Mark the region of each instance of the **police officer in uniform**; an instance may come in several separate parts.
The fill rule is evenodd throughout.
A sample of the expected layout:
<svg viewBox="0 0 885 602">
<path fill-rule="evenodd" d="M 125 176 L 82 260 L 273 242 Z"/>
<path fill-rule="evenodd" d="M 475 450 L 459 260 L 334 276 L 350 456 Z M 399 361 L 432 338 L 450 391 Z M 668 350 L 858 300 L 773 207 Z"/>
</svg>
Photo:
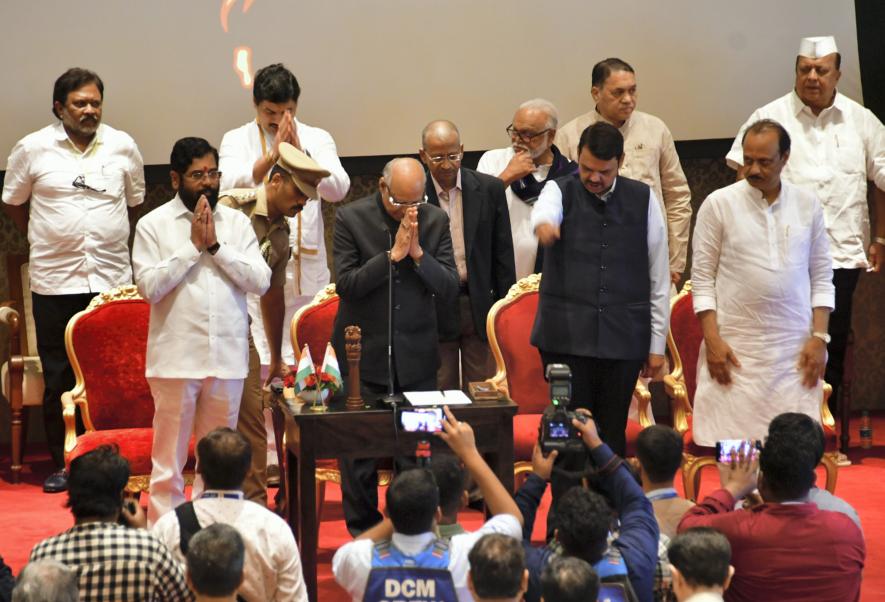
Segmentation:
<svg viewBox="0 0 885 602">
<path fill-rule="evenodd" d="M 250 319 L 263 326 L 271 354 L 270 369 L 264 385 L 268 385 L 274 378 L 282 378 L 291 371 L 282 358 L 281 350 L 285 315 L 284 286 L 286 282 L 286 266 L 291 254 L 289 225 L 286 217 L 293 217 L 299 213 L 310 198 L 316 198 L 316 185 L 328 172 L 307 155 L 290 144 L 284 142 L 279 145 L 280 157 L 270 172 L 268 178 L 260 187 L 227 190 L 220 194 L 219 203 L 241 210 L 250 218 L 262 254 L 272 271 L 270 288 L 260 298 L 260 313 L 250 313 Z M 249 372 L 245 382 L 238 420 L 237 428 L 249 441 L 252 448 L 252 468 L 244 483 L 244 492 L 247 499 L 266 505 L 267 501 L 266 485 L 267 433 L 264 420 L 260 359 L 250 335 Z M 249 303 L 250 309 L 256 305 Z"/>
</svg>

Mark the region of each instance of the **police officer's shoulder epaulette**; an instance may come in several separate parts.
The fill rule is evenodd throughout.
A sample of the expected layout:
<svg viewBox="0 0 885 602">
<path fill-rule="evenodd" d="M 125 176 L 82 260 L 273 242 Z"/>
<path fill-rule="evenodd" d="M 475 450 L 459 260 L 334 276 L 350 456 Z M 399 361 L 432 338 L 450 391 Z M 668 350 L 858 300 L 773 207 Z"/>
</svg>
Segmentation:
<svg viewBox="0 0 885 602">
<path fill-rule="evenodd" d="M 219 202 L 226 198 L 231 199 L 230 201 L 224 202 L 224 204 L 235 207 L 238 207 L 252 203 L 257 200 L 257 188 L 236 188 L 219 192 Z"/>
</svg>

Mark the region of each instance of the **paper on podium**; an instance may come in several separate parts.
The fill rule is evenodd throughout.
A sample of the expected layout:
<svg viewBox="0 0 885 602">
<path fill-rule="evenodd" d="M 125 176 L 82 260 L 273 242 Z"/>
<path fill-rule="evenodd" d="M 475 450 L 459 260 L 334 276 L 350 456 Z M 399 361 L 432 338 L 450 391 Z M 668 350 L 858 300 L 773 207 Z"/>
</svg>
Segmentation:
<svg viewBox="0 0 885 602">
<path fill-rule="evenodd" d="M 413 407 L 422 407 L 447 405 L 451 406 L 456 405 L 467 405 L 472 403 L 470 399 L 460 390 L 448 390 L 444 391 L 420 391 L 404 392 L 406 398 Z"/>
</svg>

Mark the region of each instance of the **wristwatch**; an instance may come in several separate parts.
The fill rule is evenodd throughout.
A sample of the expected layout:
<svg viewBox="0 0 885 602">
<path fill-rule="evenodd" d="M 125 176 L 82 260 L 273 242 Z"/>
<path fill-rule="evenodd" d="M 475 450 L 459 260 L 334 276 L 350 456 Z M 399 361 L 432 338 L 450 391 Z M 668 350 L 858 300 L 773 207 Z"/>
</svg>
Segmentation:
<svg viewBox="0 0 885 602">
<path fill-rule="evenodd" d="M 210 246 L 206 249 L 213 257 L 220 248 L 220 244 L 217 240 L 213 245 Z"/>
<path fill-rule="evenodd" d="M 824 345 L 831 343 L 831 335 L 826 332 L 812 331 L 812 336 L 821 340 L 826 344 Z"/>
</svg>

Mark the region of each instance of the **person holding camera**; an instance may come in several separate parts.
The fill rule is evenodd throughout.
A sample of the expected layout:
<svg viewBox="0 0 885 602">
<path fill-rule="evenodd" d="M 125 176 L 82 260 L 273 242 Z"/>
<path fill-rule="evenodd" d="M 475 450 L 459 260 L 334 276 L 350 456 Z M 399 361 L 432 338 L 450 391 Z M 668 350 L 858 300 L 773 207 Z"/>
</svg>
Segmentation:
<svg viewBox="0 0 885 602">
<path fill-rule="evenodd" d="M 537 445 L 533 457 L 533 473 L 517 493 L 516 502 L 524 519 L 523 538 L 529 575 L 529 587 L 525 596 L 526 602 L 538 602 L 542 589 L 541 577 L 545 567 L 555 558 L 566 556 L 581 558 L 592 566 L 603 582 L 621 583 L 634 596 L 628 599 L 651 602 L 658 547 L 659 530 L 651 504 L 622 458 L 618 457 L 600 437 L 594 419 L 586 409 L 578 409 L 579 418 L 573 418 L 571 424 L 585 447 L 584 453 L 593 469 L 583 476 L 591 477 L 602 493 L 578 486 L 563 494 L 558 507 L 558 523 L 551 543 L 540 549 L 529 544 L 535 516 L 546 486 L 546 478 L 557 470 L 552 467 L 555 451 L 545 459 Z M 612 529 L 612 509 L 618 516 L 617 536 L 610 540 Z"/>
<path fill-rule="evenodd" d="M 156 536 L 144 529 L 145 518 L 143 509 L 131 502 L 124 502 L 124 491 L 130 475 L 129 463 L 115 446 L 104 445 L 75 458 L 70 465 L 67 506 L 74 516 L 74 526 L 64 532 L 46 539 L 36 545 L 31 552 L 28 563 L 52 558 L 73 569 L 78 575 L 80 599 L 84 601 L 111 600 L 189 600 L 191 596 L 186 583 L 184 572 L 169 550 Z"/>
</svg>

